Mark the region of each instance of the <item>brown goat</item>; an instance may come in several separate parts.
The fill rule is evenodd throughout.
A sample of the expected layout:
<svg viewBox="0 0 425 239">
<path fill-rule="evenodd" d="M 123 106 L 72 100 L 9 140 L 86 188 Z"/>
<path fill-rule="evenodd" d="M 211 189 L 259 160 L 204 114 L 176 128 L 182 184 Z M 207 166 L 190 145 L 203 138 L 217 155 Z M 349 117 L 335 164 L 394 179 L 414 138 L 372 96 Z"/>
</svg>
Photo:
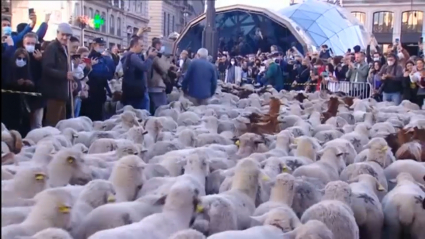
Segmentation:
<svg viewBox="0 0 425 239">
<path fill-rule="evenodd" d="M 341 102 L 337 97 L 330 97 L 330 98 L 327 104 L 328 104 L 328 109 L 326 112 L 322 112 L 322 113 L 321 121 L 323 125 L 329 118 L 334 117 L 337 115 L 338 111 L 338 107 Z"/>
<path fill-rule="evenodd" d="M 413 159 L 419 161 L 425 162 L 425 142 L 423 139 L 423 132 L 417 128 L 409 130 L 404 129 L 400 129 L 397 134 L 397 140 L 392 139 L 394 147 L 389 143 L 390 147 L 391 147 L 394 154 L 398 160 L 409 159 Z M 387 136 L 388 139 L 392 138 L 391 136 Z M 420 145 L 420 149 L 416 148 Z"/>
<path fill-rule="evenodd" d="M 279 132 L 279 123 L 277 118 L 278 118 L 279 113 L 281 104 L 280 99 L 275 98 L 271 98 L 269 105 L 270 106 L 269 111 L 267 114 L 263 115 L 256 114 L 254 113 L 249 116 L 250 122 L 247 126 L 247 132 L 250 132 L 258 134 L 274 134 Z"/>
<path fill-rule="evenodd" d="M 343 98 L 342 96 L 342 101 L 349 107 L 351 107 L 352 106 L 354 102 L 354 98 L 349 96 L 344 96 Z"/>
<path fill-rule="evenodd" d="M 294 98 L 294 100 L 296 100 L 300 102 L 301 103 L 303 103 L 304 99 L 308 99 L 308 97 L 307 97 L 302 93 L 301 92 L 297 94 Z"/>
</svg>

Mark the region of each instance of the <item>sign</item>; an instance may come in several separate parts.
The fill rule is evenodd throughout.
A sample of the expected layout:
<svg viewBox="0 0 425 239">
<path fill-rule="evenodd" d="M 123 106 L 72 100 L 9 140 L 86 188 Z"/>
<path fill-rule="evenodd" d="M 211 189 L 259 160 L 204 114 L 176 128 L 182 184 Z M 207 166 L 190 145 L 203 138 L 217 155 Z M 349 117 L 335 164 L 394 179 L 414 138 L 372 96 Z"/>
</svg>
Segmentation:
<svg viewBox="0 0 425 239">
<path fill-rule="evenodd" d="M 96 29 L 100 29 L 103 24 L 104 26 L 104 18 L 103 20 L 99 14 L 96 14 L 94 17 L 93 21 L 94 23 L 94 28 Z"/>
</svg>

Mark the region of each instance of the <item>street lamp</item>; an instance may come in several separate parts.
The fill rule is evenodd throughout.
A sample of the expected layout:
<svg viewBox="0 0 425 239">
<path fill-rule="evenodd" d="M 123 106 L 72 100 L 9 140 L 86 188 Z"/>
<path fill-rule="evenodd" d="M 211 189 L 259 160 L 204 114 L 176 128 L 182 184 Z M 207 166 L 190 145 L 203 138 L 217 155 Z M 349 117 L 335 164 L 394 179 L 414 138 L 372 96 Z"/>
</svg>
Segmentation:
<svg viewBox="0 0 425 239">
<path fill-rule="evenodd" d="M 217 32 L 215 28 L 215 18 L 216 14 L 215 9 L 215 0 L 207 0 L 206 22 L 206 24 L 204 28 L 202 40 L 202 46 L 207 49 L 209 53 L 213 58 L 213 63 L 217 59 L 218 49 L 218 37 Z"/>
</svg>

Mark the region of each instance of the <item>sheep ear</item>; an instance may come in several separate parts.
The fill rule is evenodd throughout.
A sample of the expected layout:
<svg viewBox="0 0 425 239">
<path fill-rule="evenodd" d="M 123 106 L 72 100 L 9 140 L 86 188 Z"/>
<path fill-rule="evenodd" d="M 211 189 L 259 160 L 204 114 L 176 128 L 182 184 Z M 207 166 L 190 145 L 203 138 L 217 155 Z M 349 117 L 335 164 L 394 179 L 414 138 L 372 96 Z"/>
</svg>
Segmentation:
<svg viewBox="0 0 425 239">
<path fill-rule="evenodd" d="M 381 191 L 385 191 L 385 189 L 377 180 L 376 184 L 377 190 L 383 192 Z"/>
<path fill-rule="evenodd" d="M 264 214 L 260 216 L 250 216 L 251 219 L 255 221 L 260 223 L 261 225 L 265 223 L 264 222 L 266 218 L 267 213 L 265 214 Z"/>
<path fill-rule="evenodd" d="M 397 181 L 396 179 L 389 179 L 388 181 L 392 183 L 395 183 L 396 185 Z"/>
<path fill-rule="evenodd" d="M 163 195 L 165 196 L 161 196 L 158 200 L 154 202 L 154 205 L 164 205 L 167 197 L 167 195 Z"/>
<path fill-rule="evenodd" d="M 137 168 L 142 169 L 142 170 L 146 168 L 146 163 L 142 162 L 144 163 L 139 163 L 137 166 Z"/>
<path fill-rule="evenodd" d="M 317 156 L 322 156 L 324 152 L 324 149 L 321 149 L 317 151 Z"/>
<path fill-rule="evenodd" d="M 358 182 L 359 181 L 359 177 L 357 176 L 348 180 L 347 181 L 348 184 Z"/>
<path fill-rule="evenodd" d="M 296 149 L 297 148 L 297 144 L 290 144 L 290 148 L 292 149 Z"/>
<path fill-rule="evenodd" d="M 149 132 L 145 130 L 142 134 L 143 135 L 145 135 L 149 133 Z"/>
<path fill-rule="evenodd" d="M 270 177 L 266 174 L 263 172 L 261 172 L 259 176 L 260 176 L 261 180 L 266 182 L 270 181 Z"/>
</svg>

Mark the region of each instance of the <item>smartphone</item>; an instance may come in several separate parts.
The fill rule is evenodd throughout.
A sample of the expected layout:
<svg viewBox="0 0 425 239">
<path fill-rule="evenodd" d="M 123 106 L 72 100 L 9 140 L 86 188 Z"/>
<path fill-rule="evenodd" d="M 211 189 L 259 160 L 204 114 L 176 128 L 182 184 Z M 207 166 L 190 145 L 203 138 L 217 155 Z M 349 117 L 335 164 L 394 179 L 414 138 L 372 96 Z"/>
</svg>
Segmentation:
<svg viewBox="0 0 425 239">
<path fill-rule="evenodd" d="M 265 66 L 260 66 L 260 71 L 265 71 Z"/>
<path fill-rule="evenodd" d="M 29 7 L 28 12 L 29 15 L 34 14 L 34 8 L 30 8 Z"/>
<path fill-rule="evenodd" d="M 399 38 L 396 38 L 395 41 L 396 44 L 399 44 L 400 41 Z"/>
<path fill-rule="evenodd" d="M 91 59 L 89 58 L 83 58 L 83 62 L 86 64 L 91 64 Z"/>
</svg>

